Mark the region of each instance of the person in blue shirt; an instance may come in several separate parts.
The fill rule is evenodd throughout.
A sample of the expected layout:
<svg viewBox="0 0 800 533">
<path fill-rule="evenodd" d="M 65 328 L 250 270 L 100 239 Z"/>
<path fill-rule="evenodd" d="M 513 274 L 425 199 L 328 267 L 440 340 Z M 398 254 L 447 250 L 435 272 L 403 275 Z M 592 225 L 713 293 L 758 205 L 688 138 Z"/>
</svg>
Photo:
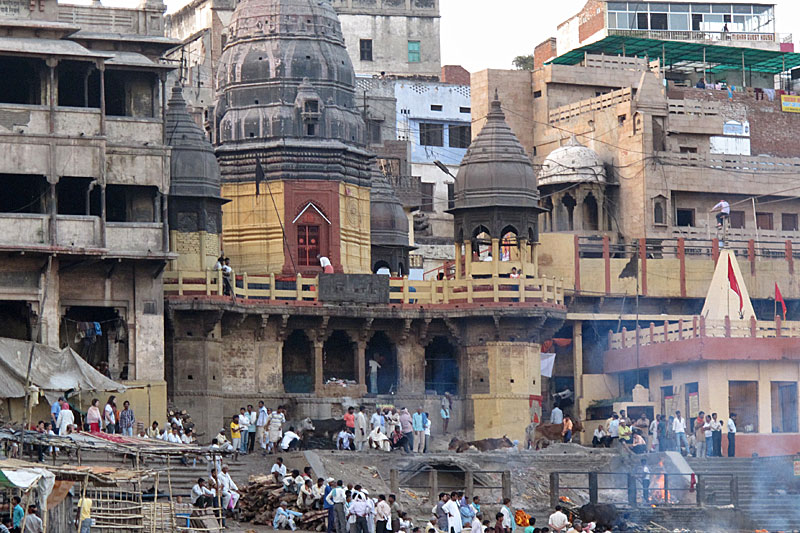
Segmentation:
<svg viewBox="0 0 800 533">
<path fill-rule="evenodd" d="M 62 397 L 59 397 L 56 401 L 51 404 L 51 412 L 52 426 L 56 434 L 58 433 L 58 427 L 57 425 L 58 417 L 61 411 L 61 404 L 66 400 Z"/>
<path fill-rule="evenodd" d="M 423 453 L 425 446 L 425 430 L 427 423 L 427 417 L 420 406 L 412 417 L 412 426 L 414 433 L 414 451 L 417 453 Z"/>
<path fill-rule="evenodd" d="M 288 504 L 286 501 L 282 501 L 276 512 L 273 522 L 273 528 L 277 530 L 289 528 L 294 532 L 297 528 L 294 519 L 298 517 L 303 517 L 302 513 L 288 509 Z"/>
<path fill-rule="evenodd" d="M 326 533 L 333 533 L 335 529 L 335 525 L 334 504 L 328 501 L 328 496 L 333 490 L 335 486 L 335 482 L 334 478 L 328 478 L 327 481 L 323 496 L 323 509 L 328 512 L 327 521 L 327 529 Z"/>
<path fill-rule="evenodd" d="M 463 526 L 466 527 L 470 526 L 474 517 L 475 517 L 475 513 L 471 506 L 465 503 L 466 500 L 462 500 L 459 509 Z"/>
<path fill-rule="evenodd" d="M 12 497 L 13 509 L 12 517 L 13 521 L 13 528 L 20 528 L 23 519 L 25 514 L 23 507 L 21 505 L 21 499 L 17 496 Z"/>
</svg>

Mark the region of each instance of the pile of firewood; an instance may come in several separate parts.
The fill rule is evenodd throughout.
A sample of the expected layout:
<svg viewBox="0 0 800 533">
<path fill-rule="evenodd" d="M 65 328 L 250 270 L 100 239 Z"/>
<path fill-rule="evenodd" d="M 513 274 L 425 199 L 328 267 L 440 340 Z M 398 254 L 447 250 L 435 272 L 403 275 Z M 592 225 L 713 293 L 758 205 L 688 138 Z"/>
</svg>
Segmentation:
<svg viewBox="0 0 800 533">
<path fill-rule="evenodd" d="M 289 509 L 301 512 L 296 506 L 296 495 L 288 494 L 284 492 L 282 484 L 276 483 L 273 476 L 251 476 L 248 485 L 240 490 L 241 498 L 239 502 L 240 516 L 241 521 L 251 522 L 256 525 L 272 525 L 276 510 L 280 505 L 281 501 L 286 501 L 289 505 Z M 295 522 L 299 529 L 309 531 L 324 531 L 326 527 L 327 510 L 313 510 L 304 512 L 302 517 L 296 518 Z"/>
</svg>

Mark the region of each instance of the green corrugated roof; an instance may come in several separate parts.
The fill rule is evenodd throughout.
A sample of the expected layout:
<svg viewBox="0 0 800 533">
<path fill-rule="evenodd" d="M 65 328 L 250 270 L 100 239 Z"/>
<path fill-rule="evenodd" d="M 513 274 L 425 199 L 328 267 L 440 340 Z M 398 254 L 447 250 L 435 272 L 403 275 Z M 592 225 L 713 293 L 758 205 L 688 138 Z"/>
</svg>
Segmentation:
<svg viewBox="0 0 800 533">
<path fill-rule="evenodd" d="M 677 67 L 695 64 L 702 66 L 705 52 L 705 62 L 709 71 L 716 71 L 734 69 L 741 69 L 744 55 L 744 67 L 750 71 L 777 74 L 800 66 L 800 53 L 792 53 L 731 46 L 709 45 L 692 42 L 650 39 L 627 36 L 610 36 L 601 40 L 573 50 L 551 60 L 549 64 L 575 65 L 583 62 L 585 53 L 598 55 L 603 54 L 613 56 L 644 57 L 663 59 L 666 67 Z"/>
</svg>

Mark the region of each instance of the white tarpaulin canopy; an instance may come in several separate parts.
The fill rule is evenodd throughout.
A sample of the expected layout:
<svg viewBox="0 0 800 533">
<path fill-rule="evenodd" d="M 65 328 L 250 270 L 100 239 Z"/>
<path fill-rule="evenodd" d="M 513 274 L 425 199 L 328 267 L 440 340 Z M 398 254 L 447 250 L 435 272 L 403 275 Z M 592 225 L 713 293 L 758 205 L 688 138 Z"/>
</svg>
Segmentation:
<svg viewBox="0 0 800 533">
<path fill-rule="evenodd" d="M 68 347 L 61 350 L 36 343 L 34 347 L 30 378 L 32 386 L 38 388 L 45 396 L 50 403 L 67 391 L 109 391 L 124 392 L 125 386 L 106 377 L 81 358 L 75 351 Z M 26 377 L 32 342 L 0 337 L 0 398 L 25 398 Z"/>
<path fill-rule="evenodd" d="M 55 485 L 55 475 L 48 470 L 22 461 L 10 459 L 0 460 L 0 487 L 17 488 L 27 491 L 34 488 L 39 494 L 43 509 L 47 509 L 46 503 Z"/>
</svg>

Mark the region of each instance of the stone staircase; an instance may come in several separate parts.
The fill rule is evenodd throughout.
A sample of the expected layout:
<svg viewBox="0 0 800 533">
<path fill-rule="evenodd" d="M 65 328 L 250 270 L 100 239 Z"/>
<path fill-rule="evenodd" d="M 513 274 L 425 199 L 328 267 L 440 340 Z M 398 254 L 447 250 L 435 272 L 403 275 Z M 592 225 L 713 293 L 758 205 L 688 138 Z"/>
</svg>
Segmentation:
<svg viewBox="0 0 800 533">
<path fill-rule="evenodd" d="M 800 529 L 800 478 L 794 478 L 793 462 L 795 458 L 791 456 L 784 457 L 744 458 L 687 458 L 689 465 L 698 475 L 709 474 L 732 474 L 738 478 L 738 508 L 742 517 L 751 521 L 753 528 L 774 531 L 788 531 Z M 713 493 L 717 506 L 731 503 L 730 499 L 729 478 L 722 476 L 710 476 L 706 478 L 706 488 Z"/>
</svg>

